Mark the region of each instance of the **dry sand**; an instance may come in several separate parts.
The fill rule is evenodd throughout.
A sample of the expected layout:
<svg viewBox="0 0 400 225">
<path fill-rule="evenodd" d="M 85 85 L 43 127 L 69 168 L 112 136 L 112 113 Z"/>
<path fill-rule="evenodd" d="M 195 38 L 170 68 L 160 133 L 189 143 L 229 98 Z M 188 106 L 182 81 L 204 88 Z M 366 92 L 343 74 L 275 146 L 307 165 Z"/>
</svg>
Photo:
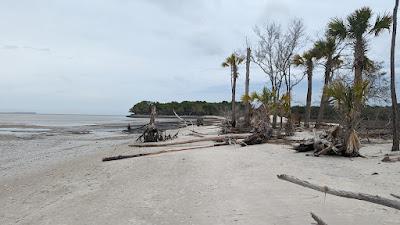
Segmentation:
<svg viewBox="0 0 400 225">
<path fill-rule="evenodd" d="M 361 152 L 369 158 L 308 157 L 303 153 L 295 153 L 286 145 L 267 144 L 247 147 L 225 146 L 108 162 L 101 162 L 102 157 L 115 155 L 160 150 L 155 148 L 147 149 L 129 148 L 127 143 L 132 143 L 132 137 L 124 136 L 107 139 L 94 139 L 87 136 L 68 136 L 19 142 L 10 140 L 1 142 L 1 148 L 9 146 L 9 151 L 15 151 L 19 157 L 8 155 L 4 149 L 1 153 L 0 200 L 0 224 L 59 224 L 80 224 L 85 225 L 118 224 L 153 225 L 224 224 L 262 225 L 269 224 L 312 224 L 309 212 L 314 212 L 331 225 L 361 224 L 366 225 L 400 224 L 400 211 L 370 203 L 327 195 L 276 179 L 277 174 L 286 173 L 312 182 L 350 191 L 356 191 L 387 196 L 391 193 L 400 194 L 400 163 L 380 163 L 383 155 L 389 152 L 391 147 L 389 143 L 365 145 Z M 209 126 L 195 129 L 203 133 L 215 133 L 216 129 Z M 181 139 L 194 137 L 186 136 L 187 130 L 181 132 Z M 190 146 L 202 145 L 207 143 L 197 143 Z"/>
</svg>

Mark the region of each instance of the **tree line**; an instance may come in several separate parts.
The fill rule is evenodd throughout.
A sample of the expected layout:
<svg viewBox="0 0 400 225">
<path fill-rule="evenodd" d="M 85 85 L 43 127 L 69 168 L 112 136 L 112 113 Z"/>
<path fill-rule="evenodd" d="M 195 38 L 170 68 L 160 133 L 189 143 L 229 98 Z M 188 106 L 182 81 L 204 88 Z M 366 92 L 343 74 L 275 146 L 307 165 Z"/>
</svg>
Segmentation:
<svg viewBox="0 0 400 225">
<path fill-rule="evenodd" d="M 226 101 L 214 103 L 202 101 L 194 101 L 172 102 L 164 103 L 148 101 L 141 101 L 130 108 L 129 112 L 139 115 L 149 115 L 151 111 L 151 106 L 155 104 L 159 115 L 174 115 L 174 110 L 178 115 L 191 116 L 202 116 L 206 115 L 225 116 L 231 111 L 231 102 Z M 361 115 L 363 119 L 373 121 L 391 121 L 391 108 L 388 106 L 370 106 L 366 105 Z M 336 121 L 338 118 L 337 112 L 332 105 L 328 105 L 324 110 L 324 122 L 329 122 Z M 306 115 L 306 111 L 307 107 L 305 106 L 296 105 L 291 107 L 292 113 L 301 120 L 303 121 Z M 310 113 L 310 121 L 316 121 L 319 115 L 320 107 L 318 106 L 311 106 Z M 244 115 L 246 111 L 246 105 L 242 102 L 236 102 L 238 114 L 240 115 Z"/>
<path fill-rule="evenodd" d="M 143 101 L 134 105 L 129 111 L 134 114 L 143 115 L 149 115 L 150 111 L 152 105 L 155 105 L 157 109 L 159 115 L 174 115 L 174 111 L 179 115 L 190 115 L 197 116 L 210 115 L 223 116 L 228 114 L 231 110 L 231 102 L 224 101 L 215 103 L 213 103 L 202 101 L 192 101 L 174 102 L 164 103 L 147 101 Z M 240 104 L 240 102 L 236 102 L 239 111 L 244 109 L 244 105 Z"/>
</svg>

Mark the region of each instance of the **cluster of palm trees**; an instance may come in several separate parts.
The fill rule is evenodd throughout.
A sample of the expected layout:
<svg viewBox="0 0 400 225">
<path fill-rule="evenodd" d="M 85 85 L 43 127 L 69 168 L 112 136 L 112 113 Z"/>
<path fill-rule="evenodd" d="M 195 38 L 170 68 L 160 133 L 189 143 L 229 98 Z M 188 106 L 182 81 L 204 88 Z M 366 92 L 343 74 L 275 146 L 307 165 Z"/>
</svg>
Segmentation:
<svg viewBox="0 0 400 225">
<path fill-rule="evenodd" d="M 308 86 L 306 104 L 306 111 L 304 120 L 305 128 L 310 126 L 313 72 L 317 65 L 322 65 L 324 70 L 324 84 L 322 92 L 319 111 L 316 123 L 317 129 L 321 124 L 325 110 L 330 101 L 334 102 L 343 118 L 346 134 L 346 144 L 349 149 L 357 148 L 359 144 L 355 130 L 359 124 L 362 107 L 366 102 L 368 95 L 368 83 L 365 77 L 368 71 L 374 68 L 374 62 L 367 57 L 368 48 L 368 40 L 372 37 L 376 37 L 386 30 L 389 32 L 393 21 L 393 26 L 391 50 L 391 88 L 393 119 L 393 151 L 399 151 L 399 146 L 397 120 L 397 100 L 395 88 L 395 46 L 397 19 L 397 12 L 399 0 L 395 0 L 395 6 L 393 11 L 393 15 L 378 15 L 374 17 L 372 10 L 368 7 L 364 7 L 355 11 L 344 19 L 338 18 L 334 18 L 328 23 L 324 37 L 313 44 L 312 48 L 306 51 L 302 54 L 297 54 L 292 57 L 292 64 L 303 69 L 308 82 Z M 226 59 L 222 66 L 231 68 L 232 100 L 232 125 L 236 126 L 235 99 L 236 80 L 238 75 L 238 67 L 246 58 L 235 53 Z M 272 107 L 269 103 L 273 97 L 274 90 L 270 91 L 266 88 L 259 94 L 248 95 L 248 82 L 246 82 L 246 92 L 243 99 L 247 104 L 250 99 L 257 100 L 265 107 Z M 349 64 L 353 74 L 351 84 L 341 79 L 335 79 L 335 71 Z M 343 51 L 352 52 L 351 62 L 342 54 Z M 251 51 L 247 50 L 247 65 L 249 65 Z M 246 75 L 247 81 L 249 72 L 249 66 L 247 66 Z"/>
</svg>

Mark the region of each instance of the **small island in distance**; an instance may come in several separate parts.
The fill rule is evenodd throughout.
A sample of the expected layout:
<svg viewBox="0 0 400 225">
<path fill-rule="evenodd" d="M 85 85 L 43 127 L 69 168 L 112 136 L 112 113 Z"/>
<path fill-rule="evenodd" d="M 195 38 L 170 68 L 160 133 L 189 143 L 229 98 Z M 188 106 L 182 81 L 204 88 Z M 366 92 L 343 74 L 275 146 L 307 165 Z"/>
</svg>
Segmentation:
<svg viewBox="0 0 400 225">
<path fill-rule="evenodd" d="M 0 114 L 38 114 L 35 112 L 0 112 Z"/>
</svg>

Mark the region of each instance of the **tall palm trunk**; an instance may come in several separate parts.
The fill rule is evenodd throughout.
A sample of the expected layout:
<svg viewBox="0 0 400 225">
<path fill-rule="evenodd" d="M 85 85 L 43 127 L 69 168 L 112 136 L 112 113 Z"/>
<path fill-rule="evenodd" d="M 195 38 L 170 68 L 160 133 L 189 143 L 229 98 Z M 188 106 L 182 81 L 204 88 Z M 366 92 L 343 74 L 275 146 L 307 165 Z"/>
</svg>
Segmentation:
<svg viewBox="0 0 400 225">
<path fill-rule="evenodd" d="M 354 58 L 355 56 L 354 69 L 355 74 L 354 79 L 354 84 L 360 84 L 362 81 L 362 70 L 363 72 L 365 54 L 364 45 L 362 38 L 357 38 L 355 42 L 355 49 Z"/>
<path fill-rule="evenodd" d="M 364 42 L 362 38 L 357 38 L 355 44 L 355 53 L 354 58 L 355 56 L 354 69 L 355 73 L 354 80 L 354 85 L 361 85 L 363 80 L 362 73 L 364 68 L 365 52 L 364 46 Z M 361 99 L 359 99 L 354 102 L 355 106 L 355 117 L 354 115 L 355 120 L 353 120 L 353 123 L 357 122 L 359 117 L 361 114 L 361 108 L 362 104 Z M 353 124 L 353 129 L 356 129 L 357 124 Z"/>
<path fill-rule="evenodd" d="M 321 97 L 320 106 L 318 115 L 315 127 L 318 128 L 320 127 L 323 117 L 324 112 L 327 105 L 327 98 L 326 89 L 328 86 L 330 81 L 330 77 L 332 69 L 332 59 L 333 58 L 329 57 L 326 62 L 325 66 L 324 83 L 323 89 Z"/>
<path fill-rule="evenodd" d="M 234 65 L 232 65 L 233 72 L 232 87 L 232 127 L 236 127 L 236 99 L 235 97 L 236 93 L 236 89 L 237 71 L 237 67 L 234 63 Z"/>
<path fill-rule="evenodd" d="M 391 72 L 391 91 L 392 105 L 393 135 L 393 142 L 392 151 L 399 151 L 399 144 L 398 123 L 398 112 L 397 99 L 395 85 L 395 47 L 396 43 L 397 21 L 397 14 L 399 2 L 399 0 L 395 0 L 395 6 L 393 12 L 393 28 L 391 44 L 391 56 L 390 60 Z"/>
<path fill-rule="evenodd" d="M 250 109 L 251 111 L 250 103 L 248 100 L 249 94 L 250 70 L 250 63 L 251 49 L 249 48 L 247 48 L 246 66 L 246 70 L 245 89 L 245 98 L 246 96 L 245 108 L 246 112 L 245 113 L 245 126 L 249 126 L 250 124 Z"/>
<path fill-rule="evenodd" d="M 307 63 L 307 75 L 308 81 L 307 98 L 306 103 L 305 122 L 305 127 L 309 128 L 310 117 L 311 113 L 311 108 L 312 90 L 312 78 L 313 68 L 313 64 L 312 60 L 309 60 Z"/>
</svg>

